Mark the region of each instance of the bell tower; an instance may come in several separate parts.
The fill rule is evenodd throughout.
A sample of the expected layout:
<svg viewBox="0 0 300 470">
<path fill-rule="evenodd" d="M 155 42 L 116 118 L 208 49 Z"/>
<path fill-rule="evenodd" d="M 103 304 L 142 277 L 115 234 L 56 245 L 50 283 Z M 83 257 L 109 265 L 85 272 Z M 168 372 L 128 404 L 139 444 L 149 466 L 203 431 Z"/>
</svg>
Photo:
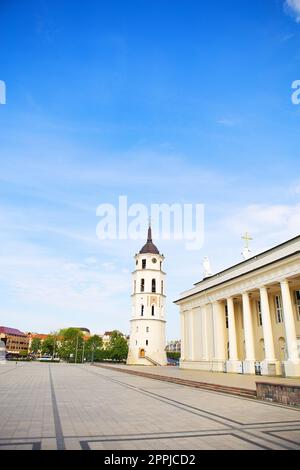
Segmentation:
<svg viewBox="0 0 300 470">
<path fill-rule="evenodd" d="M 127 361 L 128 365 L 166 365 L 167 361 L 165 349 L 166 344 L 165 337 L 165 302 L 166 298 L 165 291 L 165 273 L 163 269 L 164 256 L 159 251 L 152 241 L 152 234 L 151 225 L 149 224 L 147 241 L 138 254 L 135 255 L 135 270 L 132 274 L 133 285 L 132 286 L 132 308 L 129 349 Z"/>
</svg>

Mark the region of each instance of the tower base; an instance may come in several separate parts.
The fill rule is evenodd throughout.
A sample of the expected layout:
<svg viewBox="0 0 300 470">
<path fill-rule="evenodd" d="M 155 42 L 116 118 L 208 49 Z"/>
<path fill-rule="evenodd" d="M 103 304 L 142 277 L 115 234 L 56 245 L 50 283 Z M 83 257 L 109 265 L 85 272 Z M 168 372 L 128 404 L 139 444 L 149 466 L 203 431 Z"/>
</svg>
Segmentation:
<svg viewBox="0 0 300 470">
<path fill-rule="evenodd" d="M 288 377 L 300 377 L 300 360 L 292 361 L 289 360 L 284 362 L 284 366 L 285 376 Z"/>
<path fill-rule="evenodd" d="M 145 356 L 140 356 L 138 352 L 134 351 L 129 351 L 127 359 L 127 365 L 135 365 L 156 366 L 166 366 L 167 364 L 167 359 L 166 354 L 165 352 L 161 354 L 157 353 L 152 353 L 150 357 L 145 351 Z"/>
</svg>

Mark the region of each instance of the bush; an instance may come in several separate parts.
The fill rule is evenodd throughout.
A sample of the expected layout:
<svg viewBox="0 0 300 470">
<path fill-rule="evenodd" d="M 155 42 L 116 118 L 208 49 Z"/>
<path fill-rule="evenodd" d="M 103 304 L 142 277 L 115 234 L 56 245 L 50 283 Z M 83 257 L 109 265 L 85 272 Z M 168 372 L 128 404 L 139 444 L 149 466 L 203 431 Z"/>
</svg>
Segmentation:
<svg viewBox="0 0 300 470">
<path fill-rule="evenodd" d="M 109 358 L 109 351 L 108 351 L 104 349 L 97 349 L 99 350 L 95 350 L 94 355 L 94 362 L 100 362 L 104 361 L 104 360 Z"/>
<path fill-rule="evenodd" d="M 171 359 L 178 360 L 180 359 L 181 355 L 179 352 L 167 352 L 167 357 Z"/>
</svg>

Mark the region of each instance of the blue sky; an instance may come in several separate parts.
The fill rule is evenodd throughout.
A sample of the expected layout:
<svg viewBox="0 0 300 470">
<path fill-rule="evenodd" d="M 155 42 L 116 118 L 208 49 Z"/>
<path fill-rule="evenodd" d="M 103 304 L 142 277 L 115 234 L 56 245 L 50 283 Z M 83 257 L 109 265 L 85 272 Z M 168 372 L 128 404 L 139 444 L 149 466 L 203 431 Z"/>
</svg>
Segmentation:
<svg viewBox="0 0 300 470">
<path fill-rule="evenodd" d="M 239 261 L 242 247 L 241 235 L 247 230 L 253 235 L 252 250 L 258 252 L 300 233 L 300 199 L 299 154 L 300 107 L 291 103 L 291 83 L 300 78 L 300 0 L 222 0 L 216 1 L 180 0 L 60 1 L 0 0 L 0 79 L 6 82 L 8 103 L 0 106 L 0 323 L 27 331 L 45 332 L 67 326 L 82 325 L 98 333 L 115 328 L 129 332 L 132 255 L 141 248 L 142 241 L 99 241 L 96 236 L 96 207 L 105 202 L 116 204 L 120 195 L 127 195 L 130 203 L 205 203 L 205 244 L 199 252 L 186 251 L 184 242 L 155 240 L 165 255 L 168 278 L 168 339 L 179 337 L 178 311 L 172 302 L 180 293 L 202 277 L 202 258 L 209 255 L 214 272 Z"/>
</svg>

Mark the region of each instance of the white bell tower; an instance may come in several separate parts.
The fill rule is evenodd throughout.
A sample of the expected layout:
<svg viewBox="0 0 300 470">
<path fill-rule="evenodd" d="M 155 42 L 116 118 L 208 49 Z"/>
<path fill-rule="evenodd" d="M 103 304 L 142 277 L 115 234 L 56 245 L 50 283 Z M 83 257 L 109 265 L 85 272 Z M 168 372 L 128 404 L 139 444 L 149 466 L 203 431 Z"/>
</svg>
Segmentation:
<svg viewBox="0 0 300 470">
<path fill-rule="evenodd" d="M 165 274 L 162 269 L 164 258 L 152 241 L 152 236 L 151 225 L 149 225 L 147 242 L 135 257 L 135 270 L 132 275 L 133 279 L 132 308 L 130 339 L 127 364 L 132 365 L 167 365 L 167 359 L 165 349 L 166 345 L 165 334 L 165 327 L 166 323 L 165 316 Z"/>
</svg>

